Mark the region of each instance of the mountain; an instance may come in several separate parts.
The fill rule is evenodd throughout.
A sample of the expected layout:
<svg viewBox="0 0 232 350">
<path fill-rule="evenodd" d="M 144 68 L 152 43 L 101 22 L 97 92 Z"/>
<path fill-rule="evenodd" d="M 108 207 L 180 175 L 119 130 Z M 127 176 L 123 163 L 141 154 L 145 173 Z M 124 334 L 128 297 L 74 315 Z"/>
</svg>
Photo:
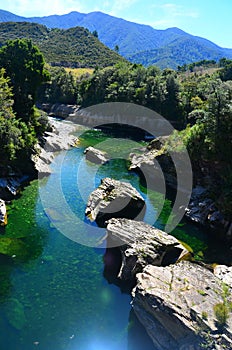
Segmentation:
<svg viewBox="0 0 232 350">
<path fill-rule="evenodd" d="M 129 57 L 128 60 L 134 63 L 140 63 L 146 66 L 152 65 L 156 65 L 163 69 L 169 67 L 175 69 L 179 66 L 193 62 L 204 60 L 213 60 L 217 61 L 221 58 L 225 57 L 232 58 L 232 50 L 228 49 L 224 49 L 220 47 L 201 38 L 193 37 L 182 37 L 175 40 L 169 44 L 164 47 L 160 48 L 137 53 Z"/>
<path fill-rule="evenodd" d="M 19 38 L 29 38 L 36 44 L 44 55 L 46 61 L 54 65 L 58 65 L 78 67 L 104 67 L 113 65 L 124 60 L 121 56 L 104 45 L 86 29 L 81 27 L 76 27 L 64 30 L 65 29 L 50 29 L 43 25 L 34 23 L 23 22 L 19 23 L 15 22 L 6 22 L 4 23 L 0 23 L 0 46 L 4 45 L 7 40 Z"/>
<path fill-rule="evenodd" d="M 45 25 L 50 28 L 68 29 L 72 27 L 78 26 L 86 28 L 92 32 L 96 30 L 101 41 L 107 46 L 113 50 L 117 44 L 119 48 L 119 53 L 133 62 L 142 63 L 146 65 L 155 64 L 163 68 L 168 67 L 175 68 L 180 65 L 203 59 L 213 59 L 217 60 L 223 57 L 232 58 L 232 49 L 225 49 L 218 46 L 206 39 L 194 36 L 183 31 L 178 28 L 171 28 L 164 30 L 157 30 L 148 25 L 144 25 L 131 22 L 99 12 L 94 12 L 87 14 L 80 13 L 75 11 L 64 15 L 54 15 L 42 17 L 33 17 L 27 18 L 18 16 L 6 11 L 0 10 L 0 22 L 13 21 L 22 22 L 26 21 Z"/>
</svg>

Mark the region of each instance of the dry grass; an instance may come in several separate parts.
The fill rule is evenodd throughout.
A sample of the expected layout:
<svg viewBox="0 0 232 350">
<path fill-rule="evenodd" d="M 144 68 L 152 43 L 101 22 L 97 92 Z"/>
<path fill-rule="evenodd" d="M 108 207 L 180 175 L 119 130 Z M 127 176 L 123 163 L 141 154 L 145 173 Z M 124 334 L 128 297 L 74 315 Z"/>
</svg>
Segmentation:
<svg viewBox="0 0 232 350">
<path fill-rule="evenodd" d="M 79 78 L 84 75 L 87 74 L 92 75 L 94 70 L 93 68 L 65 68 L 66 72 L 71 72 L 75 78 Z"/>
</svg>

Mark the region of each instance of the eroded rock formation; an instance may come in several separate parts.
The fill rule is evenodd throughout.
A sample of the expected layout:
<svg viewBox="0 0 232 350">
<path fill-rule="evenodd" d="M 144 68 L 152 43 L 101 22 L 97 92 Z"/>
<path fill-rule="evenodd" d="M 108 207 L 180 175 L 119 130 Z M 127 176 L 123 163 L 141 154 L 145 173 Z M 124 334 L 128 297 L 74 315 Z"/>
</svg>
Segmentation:
<svg viewBox="0 0 232 350">
<path fill-rule="evenodd" d="M 91 147 L 86 148 L 84 152 L 85 156 L 86 154 L 86 159 L 90 161 L 91 162 L 98 164 L 103 164 L 110 160 L 109 159 L 106 152 L 101 151 L 95 148 L 90 146 Z"/>
<path fill-rule="evenodd" d="M 189 251 L 182 246 L 177 239 L 170 235 L 143 222 L 138 222 L 126 219 L 116 219 L 114 218 L 108 221 L 107 228 L 108 239 L 109 239 L 112 245 L 118 245 L 122 256 L 122 265 L 118 277 L 123 280 L 127 280 L 134 279 L 137 273 L 142 271 L 146 265 L 150 264 L 160 266 L 165 266 L 175 262 L 185 257 L 186 259 L 190 255 Z"/>
<path fill-rule="evenodd" d="M 110 178 L 102 179 L 100 186 L 92 192 L 88 200 L 87 206 L 85 211 L 85 215 L 92 221 L 96 221 L 99 226 L 106 227 L 106 221 L 112 218 L 123 218 L 142 219 L 144 215 L 145 206 L 145 202 L 143 198 L 139 193 L 130 183 L 122 182 Z"/>
<path fill-rule="evenodd" d="M 201 266 L 185 261 L 165 267 L 159 267 L 150 265 L 146 266 L 142 273 L 137 274 L 137 284 L 132 293 L 133 297 L 133 306 L 135 313 L 146 329 L 153 341 L 156 348 L 162 350 L 183 349 L 199 349 L 199 344 L 204 343 L 207 349 L 232 349 L 232 314 L 228 313 L 228 318 L 222 330 L 218 323 L 214 308 L 216 304 L 223 304 L 223 288 L 222 283 L 212 272 Z M 231 289 L 227 296 L 227 303 L 231 302 Z"/>
</svg>

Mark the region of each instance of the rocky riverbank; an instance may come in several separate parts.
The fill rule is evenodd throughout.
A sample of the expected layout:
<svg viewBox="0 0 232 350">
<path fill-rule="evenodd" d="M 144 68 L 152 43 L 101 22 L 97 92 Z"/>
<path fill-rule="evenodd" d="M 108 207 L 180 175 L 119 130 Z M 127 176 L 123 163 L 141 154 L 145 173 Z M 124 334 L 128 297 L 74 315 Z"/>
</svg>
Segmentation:
<svg viewBox="0 0 232 350">
<path fill-rule="evenodd" d="M 152 141 L 145 149 L 142 154 L 130 153 L 130 170 L 134 170 L 140 175 L 142 180 L 145 180 L 147 185 L 151 187 L 155 190 L 159 190 L 163 175 L 167 186 L 175 190 L 177 189 L 177 175 L 174 163 L 170 156 L 163 147 L 167 138 L 168 137 L 161 137 Z M 232 221 L 225 218 L 224 216 L 217 207 L 215 203 L 210 197 L 210 192 L 208 188 L 196 184 L 192 191 L 190 200 L 185 212 L 185 217 L 192 222 L 201 226 L 209 230 L 213 233 L 220 239 L 232 242 Z M 181 178 L 189 177 L 188 170 L 185 169 L 185 164 L 181 162 L 181 158 L 179 158 L 179 164 L 181 171 Z M 185 191 L 184 187 L 180 187 L 178 182 L 178 191 Z"/>
<path fill-rule="evenodd" d="M 5 169 L 0 169 L 0 203 L 11 200 L 17 197 L 23 185 L 38 175 L 39 178 L 49 175 L 51 172 L 50 165 L 54 158 L 57 152 L 68 149 L 76 145 L 78 139 L 73 134 L 76 130 L 78 126 L 70 122 L 59 121 L 53 118 L 49 118 L 49 122 L 52 130 L 51 132 L 46 132 L 39 142 L 36 146 L 35 151 L 31 158 L 32 161 L 30 167 L 32 168 L 30 174 L 23 174 L 23 170 L 13 169 L 9 166 Z M 7 221 L 4 207 L 1 203 L 0 214 L 0 225 L 6 225 Z"/>
<path fill-rule="evenodd" d="M 46 132 L 40 142 L 36 147 L 36 153 L 32 156 L 32 160 L 34 164 L 35 168 L 38 173 L 40 177 L 49 175 L 51 172 L 50 165 L 54 158 L 57 152 L 68 149 L 71 147 L 75 146 L 77 142 L 77 138 L 73 134 L 77 129 L 77 125 L 70 122 L 60 121 L 50 117 L 49 120 L 52 130 L 51 132 Z"/>
<path fill-rule="evenodd" d="M 108 247 L 116 247 L 120 251 L 121 259 L 118 269 L 117 280 L 135 285 L 132 291 L 132 306 L 138 318 L 143 325 L 158 350 L 186 350 L 191 349 L 196 350 L 206 348 L 210 350 L 219 349 L 230 349 L 232 345 L 232 287 L 231 268 L 226 266 L 210 266 L 194 262 L 192 254 L 174 237 L 143 222 L 127 219 L 122 216 L 118 218 L 118 210 L 113 204 L 120 195 L 120 191 L 113 197 L 111 193 L 115 187 L 113 179 L 104 179 L 101 185 L 90 196 L 90 200 L 87 206 L 87 213 L 92 212 L 92 219 L 96 221 L 99 208 L 105 209 L 110 202 L 111 209 L 105 221 L 108 217 L 106 230 Z M 134 190 L 127 191 L 127 201 L 134 196 Z M 118 190 L 125 185 L 116 180 Z M 134 207 L 140 202 L 134 202 Z M 137 209 L 142 210 L 138 204 Z M 107 251 L 105 262 L 107 263 Z"/>
</svg>

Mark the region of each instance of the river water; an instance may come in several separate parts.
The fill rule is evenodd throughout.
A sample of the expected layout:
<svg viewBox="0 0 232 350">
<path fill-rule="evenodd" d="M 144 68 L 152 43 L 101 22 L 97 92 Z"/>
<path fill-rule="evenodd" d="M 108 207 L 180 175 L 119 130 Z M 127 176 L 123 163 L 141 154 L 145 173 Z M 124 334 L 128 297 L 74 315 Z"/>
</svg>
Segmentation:
<svg viewBox="0 0 232 350">
<path fill-rule="evenodd" d="M 146 201 L 147 207 L 145 221 L 162 229 L 171 207 L 171 201 L 166 199 L 162 212 L 157 222 L 157 203 L 162 200 L 160 194 L 149 191 L 149 193 L 140 185 L 138 175 L 127 170 L 126 157 L 137 144 L 127 139 L 113 139 L 99 131 L 87 131 L 82 127 L 78 130 L 81 135 L 79 147 L 61 153 L 57 156 L 53 165 L 53 174 L 40 181 L 36 180 L 26 187 L 19 199 L 15 200 L 8 206 L 9 222 L 0 239 L 0 260 L 1 265 L 0 278 L 0 300 L 1 304 L 0 319 L 0 350 L 7 350 L 142 350 L 154 350 L 154 346 L 131 310 L 131 296 L 113 283 L 109 271 L 106 273 L 104 262 L 105 246 L 104 239 L 98 248 L 91 246 L 95 228 L 85 220 L 84 213 L 86 199 L 94 187 L 98 186 L 102 177 L 111 177 L 132 183 L 140 192 Z M 205 234 L 195 227 L 183 222 L 172 232 L 176 237 L 190 246 L 200 260 L 207 251 L 207 240 Z M 84 147 L 95 144 L 99 148 L 106 149 L 114 159 L 104 166 L 94 165 L 85 160 L 83 153 Z M 73 225 L 63 209 L 66 205 L 78 219 L 75 225 L 75 232 L 68 230 Z M 62 199 L 57 197 L 56 184 L 58 180 L 62 191 Z M 99 234 L 104 238 L 104 228 Z M 110 264 L 114 264 L 114 255 Z"/>
</svg>

